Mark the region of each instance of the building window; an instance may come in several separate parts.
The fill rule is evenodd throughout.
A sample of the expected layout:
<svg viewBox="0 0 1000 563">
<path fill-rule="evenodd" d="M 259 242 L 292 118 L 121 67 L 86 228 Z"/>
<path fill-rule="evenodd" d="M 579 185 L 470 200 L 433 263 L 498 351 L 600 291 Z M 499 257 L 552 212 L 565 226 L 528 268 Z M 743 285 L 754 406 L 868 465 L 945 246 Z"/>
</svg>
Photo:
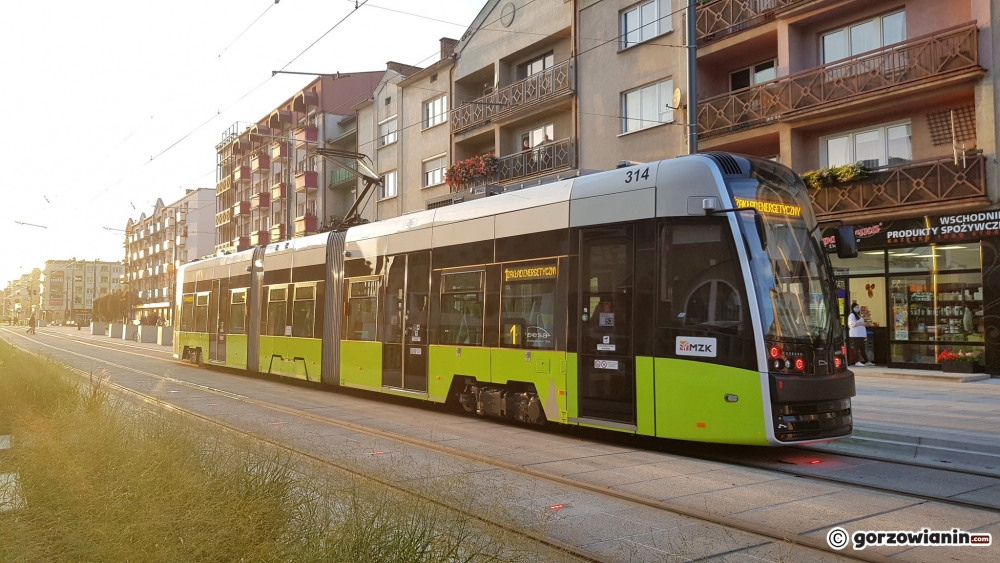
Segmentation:
<svg viewBox="0 0 1000 563">
<path fill-rule="evenodd" d="M 620 35 L 621 39 L 620 48 L 625 49 L 672 30 L 671 0 L 654 0 L 634 5 L 620 14 Z"/>
<path fill-rule="evenodd" d="M 517 73 L 519 79 L 523 79 L 538 73 L 550 67 L 554 66 L 554 56 L 551 52 L 518 66 Z"/>
<path fill-rule="evenodd" d="M 774 79 L 776 76 L 776 60 L 770 60 L 742 69 L 736 71 L 730 74 L 730 90 L 734 91 Z"/>
<path fill-rule="evenodd" d="M 379 199 L 386 199 L 394 197 L 397 195 L 397 175 L 396 171 L 386 173 L 383 177 L 383 184 L 380 188 L 380 192 Z"/>
<path fill-rule="evenodd" d="M 538 145 L 552 141 L 554 134 L 554 128 L 553 124 L 547 124 L 532 130 L 521 134 L 522 149 L 525 149 L 525 142 L 528 142 L 528 148 L 533 148 Z"/>
<path fill-rule="evenodd" d="M 824 64 L 833 62 L 906 40 L 905 10 L 859 22 L 822 35 L 823 59 Z"/>
<path fill-rule="evenodd" d="M 911 123 L 904 122 L 843 133 L 821 139 L 820 146 L 824 166 L 840 166 L 857 162 L 871 168 L 889 165 L 898 165 L 913 161 Z"/>
<path fill-rule="evenodd" d="M 395 142 L 397 139 L 397 119 L 394 117 L 379 124 L 379 148 Z"/>
<path fill-rule="evenodd" d="M 423 187 L 428 187 L 441 184 L 444 180 L 444 171 L 448 164 L 446 154 L 441 156 L 422 162 L 423 172 Z"/>
<path fill-rule="evenodd" d="M 445 95 L 424 103 L 423 106 L 423 128 L 426 129 L 446 122 L 448 118 L 447 107 L 447 96 Z"/>
<path fill-rule="evenodd" d="M 622 94 L 622 123 L 623 133 L 635 131 L 673 121 L 673 108 L 671 107 L 673 86 L 672 80 L 666 80 L 658 83 L 649 85 Z"/>
</svg>

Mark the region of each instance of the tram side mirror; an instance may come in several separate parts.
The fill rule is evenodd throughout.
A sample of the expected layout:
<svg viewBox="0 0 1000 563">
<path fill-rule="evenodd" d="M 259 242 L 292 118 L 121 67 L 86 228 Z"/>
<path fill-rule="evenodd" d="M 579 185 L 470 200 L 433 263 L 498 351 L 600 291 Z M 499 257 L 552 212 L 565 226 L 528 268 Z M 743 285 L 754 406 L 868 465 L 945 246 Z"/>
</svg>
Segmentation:
<svg viewBox="0 0 1000 563">
<path fill-rule="evenodd" d="M 849 258 L 854 258 L 858 256 L 857 242 L 855 236 L 855 228 L 852 226 L 840 226 L 836 228 L 835 237 L 838 258 L 844 259 Z"/>
<path fill-rule="evenodd" d="M 758 236 L 761 246 L 762 250 L 767 250 L 767 233 L 765 224 L 762 215 L 759 213 L 754 213 L 754 220 Z"/>
</svg>

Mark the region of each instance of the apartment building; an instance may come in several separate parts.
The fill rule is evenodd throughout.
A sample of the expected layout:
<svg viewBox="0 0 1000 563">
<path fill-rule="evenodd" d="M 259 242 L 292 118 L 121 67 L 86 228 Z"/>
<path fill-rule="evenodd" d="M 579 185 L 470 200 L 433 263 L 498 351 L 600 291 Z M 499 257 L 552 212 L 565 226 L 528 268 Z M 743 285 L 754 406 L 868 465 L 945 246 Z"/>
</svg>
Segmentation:
<svg viewBox="0 0 1000 563">
<path fill-rule="evenodd" d="M 5 314 L 12 318 L 22 322 L 30 317 L 33 311 L 36 315 L 40 312 L 41 296 L 41 270 L 35 267 L 30 273 L 21 275 L 18 279 L 9 281 L 4 291 L 5 301 Z"/>
<path fill-rule="evenodd" d="M 448 151 L 446 127 L 436 127 L 446 121 L 447 88 L 448 83 L 447 70 L 441 73 L 439 64 L 425 69 L 390 61 L 385 72 L 368 99 L 356 103 L 352 108 L 356 112 L 358 125 L 357 152 L 366 156 L 384 182 L 365 197 L 360 214 L 369 221 L 394 217 L 411 211 L 423 209 L 423 200 L 420 196 L 424 185 L 419 176 L 420 165 L 411 161 L 423 158 L 446 156 Z M 422 99 L 439 100 L 432 116 L 426 121 L 421 114 L 420 103 Z M 358 180 L 349 198 L 352 205 L 364 184 Z M 403 83 L 408 85 L 404 92 Z"/>
<path fill-rule="evenodd" d="M 78 324 L 86 324 L 92 316 L 93 301 L 101 297 L 119 291 L 123 282 L 124 265 L 120 262 L 93 260 L 79 260 L 72 258 L 68 260 L 46 260 L 41 276 L 40 299 L 41 319 L 49 323 L 60 324 L 72 322 Z"/>
<path fill-rule="evenodd" d="M 129 219 L 125 231 L 125 279 L 129 291 L 135 296 L 137 307 L 134 312 L 136 318 L 155 313 L 170 323 L 172 319 L 176 268 L 187 261 L 213 254 L 215 249 L 215 234 L 216 200 L 214 191 L 208 187 L 194 190 L 187 190 L 184 196 L 167 206 L 158 198 L 150 215 L 143 214 L 136 220 Z"/>
<path fill-rule="evenodd" d="M 216 147 L 218 168 L 216 194 L 218 209 L 215 221 L 217 250 L 230 252 L 315 233 L 325 226 L 340 220 L 353 201 L 349 193 L 355 176 L 314 153 L 318 146 L 353 151 L 357 148 L 357 126 L 352 106 L 371 97 L 371 93 L 383 76 L 383 72 L 361 72 L 351 74 L 327 75 L 317 78 L 256 123 L 236 123 L 224 132 L 222 140 Z"/>
<path fill-rule="evenodd" d="M 942 351 L 974 353 L 990 373 L 1000 373 L 1000 345 L 994 313 L 1000 289 L 995 281 L 1000 250 L 996 150 L 997 77 L 994 68 L 996 4 L 986 0 L 840 0 L 769 0 L 752 3 L 720 0 L 698 8 L 698 130 L 701 150 L 727 150 L 776 159 L 811 179 L 813 208 L 820 221 L 855 225 L 862 256 L 847 261 L 832 257 L 844 307 L 857 300 L 870 324 L 876 362 L 902 367 L 935 366 Z M 835 174 L 815 172 L 833 167 Z"/>
</svg>

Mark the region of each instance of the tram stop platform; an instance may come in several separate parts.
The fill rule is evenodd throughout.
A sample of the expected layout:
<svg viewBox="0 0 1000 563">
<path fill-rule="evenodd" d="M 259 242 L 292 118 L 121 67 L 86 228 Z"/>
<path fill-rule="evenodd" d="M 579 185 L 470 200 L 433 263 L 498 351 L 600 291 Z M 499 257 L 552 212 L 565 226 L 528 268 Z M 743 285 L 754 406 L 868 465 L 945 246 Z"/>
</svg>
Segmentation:
<svg viewBox="0 0 1000 563">
<path fill-rule="evenodd" d="M 852 438 L 814 446 L 831 451 L 911 460 L 935 466 L 946 466 L 1000 475 L 1000 378 L 991 378 L 986 374 L 947 374 L 940 372 L 874 367 L 852 367 L 856 380 L 857 394 L 853 401 L 855 427 Z"/>
</svg>

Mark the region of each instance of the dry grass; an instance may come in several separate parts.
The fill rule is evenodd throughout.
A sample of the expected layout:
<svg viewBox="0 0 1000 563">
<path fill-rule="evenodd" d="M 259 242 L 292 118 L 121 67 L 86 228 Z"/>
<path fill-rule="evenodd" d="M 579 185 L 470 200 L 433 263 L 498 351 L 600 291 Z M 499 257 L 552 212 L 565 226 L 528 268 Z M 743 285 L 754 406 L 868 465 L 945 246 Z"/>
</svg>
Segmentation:
<svg viewBox="0 0 1000 563">
<path fill-rule="evenodd" d="M 13 448 L 0 458 L 0 473 L 17 472 L 26 508 L 0 513 L 0 561 L 21 563 L 67 561 L 146 562 L 206 561 L 211 562 L 330 561 L 336 562 L 401 561 L 426 562 L 534 561 L 541 559 L 534 546 L 430 502 L 349 475 L 303 466 L 279 450 L 177 416 L 143 409 L 108 392 L 99 380 L 83 382 L 58 364 L 22 352 L 0 340 L 0 434 L 13 434 Z"/>
</svg>

